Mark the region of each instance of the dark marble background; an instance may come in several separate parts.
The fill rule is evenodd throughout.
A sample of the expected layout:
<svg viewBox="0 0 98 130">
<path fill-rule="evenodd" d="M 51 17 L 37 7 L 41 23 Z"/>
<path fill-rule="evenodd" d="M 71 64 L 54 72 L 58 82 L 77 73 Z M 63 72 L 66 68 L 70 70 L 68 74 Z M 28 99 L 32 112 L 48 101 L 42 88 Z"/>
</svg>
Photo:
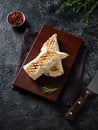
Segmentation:
<svg viewBox="0 0 98 130">
<path fill-rule="evenodd" d="M 87 47 L 88 47 L 89 51 L 87 55 L 85 64 L 82 78 L 81 85 L 82 90 L 84 90 L 91 80 L 95 73 L 98 68 L 98 10 L 91 15 L 90 20 L 88 24 L 82 23 L 81 19 L 83 15 L 83 12 L 76 14 L 71 11 L 73 10 L 68 10 L 63 12 L 60 7 L 62 0 L 0 0 L 0 130 L 98 130 L 98 96 L 94 95 L 88 99 L 82 108 L 78 113 L 74 122 L 68 122 L 65 118 L 65 114 L 68 108 L 69 107 L 63 106 L 58 105 L 60 104 L 54 104 L 46 100 L 40 98 L 34 95 L 29 94 L 18 91 L 12 91 L 12 83 L 14 76 L 17 63 L 20 52 L 22 40 L 23 38 L 24 30 L 17 30 L 8 25 L 6 19 L 8 13 L 14 10 L 19 10 L 23 12 L 26 16 L 27 24 L 31 29 L 33 31 L 39 31 L 43 24 L 47 24 L 62 30 L 83 38 Z"/>
</svg>

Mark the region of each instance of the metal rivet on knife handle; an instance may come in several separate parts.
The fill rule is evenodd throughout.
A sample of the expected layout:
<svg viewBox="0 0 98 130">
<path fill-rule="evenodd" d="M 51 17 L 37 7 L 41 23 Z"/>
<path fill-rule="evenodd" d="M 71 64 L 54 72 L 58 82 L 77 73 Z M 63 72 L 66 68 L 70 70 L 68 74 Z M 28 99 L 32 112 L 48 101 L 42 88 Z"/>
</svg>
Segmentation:
<svg viewBox="0 0 98 130">
<path fill-rule="evenodd" d="M 92 92 L 87 89 L 83 95 L 78 98 L 69 110 L 66 114 L 66 119 L 69 120 L 73 120 L 75 115 L 81 107 L 88 96 L 92 94 Z M 88 91 L 88 92 L 87 93 L 87 91 Z M 70 114 L 71 113 L 73 114 Z"/>
<path fill-rule="evenodd" d="M 98 71 L 97 71 L 93 79 L 89 85 L 87 87 L 84 93 L 84 94 L 79 97 L 68 111 L 66 114 L 66 119 L 69 120 L 73 120 L 75 115 L 81 107 L 86 99 L 87 99 L 87 97 L 95 93 L 96 94 L 98 94 Z"/>
</svg>

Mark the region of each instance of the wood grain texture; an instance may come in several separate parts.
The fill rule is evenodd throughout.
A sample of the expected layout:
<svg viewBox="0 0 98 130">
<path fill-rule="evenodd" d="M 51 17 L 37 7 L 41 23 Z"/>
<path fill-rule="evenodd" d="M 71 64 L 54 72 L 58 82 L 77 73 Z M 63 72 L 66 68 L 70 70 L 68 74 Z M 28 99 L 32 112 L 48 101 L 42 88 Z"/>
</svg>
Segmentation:
<svg viewBox="0 0 98 130">
<path fill-rule="evenodd" d="M 25 60 L 23 64 L 24 65 L 35 58 L 40 52 L 40 50 L 44 42 L 55 33 L 57 34 L 58 43 L 60 48 L 60 51 L 68 53 L 69 55 L 68 57 L 62 60 L 63 65 L 64 69 L 64 73 L 65 72 L 62 76 L 54 78 L 48 77 L 44 75 L 43 75 L 36 80 L 35 81 L 30 78 L 23 69 L 23 67 L 22 66 L 16 77 L 14 81 L 13 82 L 13 86 L 16 87 L 21 88 L 28 91 L 38 95 L 54 102 L 56 102 L 58 98 L 63 87 L 64 86 L 65 88 L 64 84 L 67 80 L 68 75 L 77 56 L 81 46 L 83 42 L 83 39 L 72 35 L 60 30 L 54 28 L 47 25 L 44 25 L 41 29 L 37 37 L 34 42 L 33 46 L 31 47 L 30 51 Z M 56 88 L 60 88 L 58 90 L 50 94 L 45 94 L 41 92 L 41 87 L 43 87 L 44 86 L 52 87 Z"/>
</svg>

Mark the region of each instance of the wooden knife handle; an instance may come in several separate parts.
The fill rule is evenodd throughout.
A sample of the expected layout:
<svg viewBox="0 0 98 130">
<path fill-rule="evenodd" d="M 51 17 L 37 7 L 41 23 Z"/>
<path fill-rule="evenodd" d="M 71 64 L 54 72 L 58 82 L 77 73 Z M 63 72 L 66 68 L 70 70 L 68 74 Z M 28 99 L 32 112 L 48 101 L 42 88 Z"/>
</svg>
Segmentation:
<svg viewBox="0 0 98 130">
<path fill-rule="evenodd" d="M 93 92 L 88 89 L 86 89 L 83 95 L 79 97 L 68 111 L 66 114 L 66 119 L 69 120 L 73 120 L 75 115 L 79 110 L 83 104 L 85 100 L 86 100 L 88 96 L 93 94 Z"/>
</svg>

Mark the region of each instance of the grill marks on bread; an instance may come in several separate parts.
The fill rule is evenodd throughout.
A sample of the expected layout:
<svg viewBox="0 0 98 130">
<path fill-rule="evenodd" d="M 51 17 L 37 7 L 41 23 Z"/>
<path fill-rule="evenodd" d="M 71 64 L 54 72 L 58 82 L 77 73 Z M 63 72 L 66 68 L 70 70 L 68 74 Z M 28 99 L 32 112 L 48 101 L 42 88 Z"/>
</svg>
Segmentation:
<svg viewBox="0 0 98 130">
<path fill-rule="evenodd" d="M 61 59 L 65 58 L 69 55 L 67 53 L 61 52 L 60 53 L 57 39 L 57 34 L 55 34 L 51 36 L 43 45 L 41 49 L 41 51 L 37 57 L 27 64 L 23 66 L 23 68 L 30 77 L 35 80 L 43 74 L 46 74 L 44 75 L 54 77 L 61 76 L 64 72 L 62 64 Z"/>
<path fill-rule="evenodd" d="M 41 51 L 43 52 L 39 52 L 41 53 L 33 60 L 27 64 L 23 66 L 24 69 L 29 76 L 33 78 L 32 79 L 36 80 L 36 79 L 42 75 L 42 74 L 46 72 L 47 68 L 50 68 L 54 66 L 54 65 L 57 61 L 62 59 L 66 57 L 66 53 L 64 53 L 56 51 Z"/>
</svg>

